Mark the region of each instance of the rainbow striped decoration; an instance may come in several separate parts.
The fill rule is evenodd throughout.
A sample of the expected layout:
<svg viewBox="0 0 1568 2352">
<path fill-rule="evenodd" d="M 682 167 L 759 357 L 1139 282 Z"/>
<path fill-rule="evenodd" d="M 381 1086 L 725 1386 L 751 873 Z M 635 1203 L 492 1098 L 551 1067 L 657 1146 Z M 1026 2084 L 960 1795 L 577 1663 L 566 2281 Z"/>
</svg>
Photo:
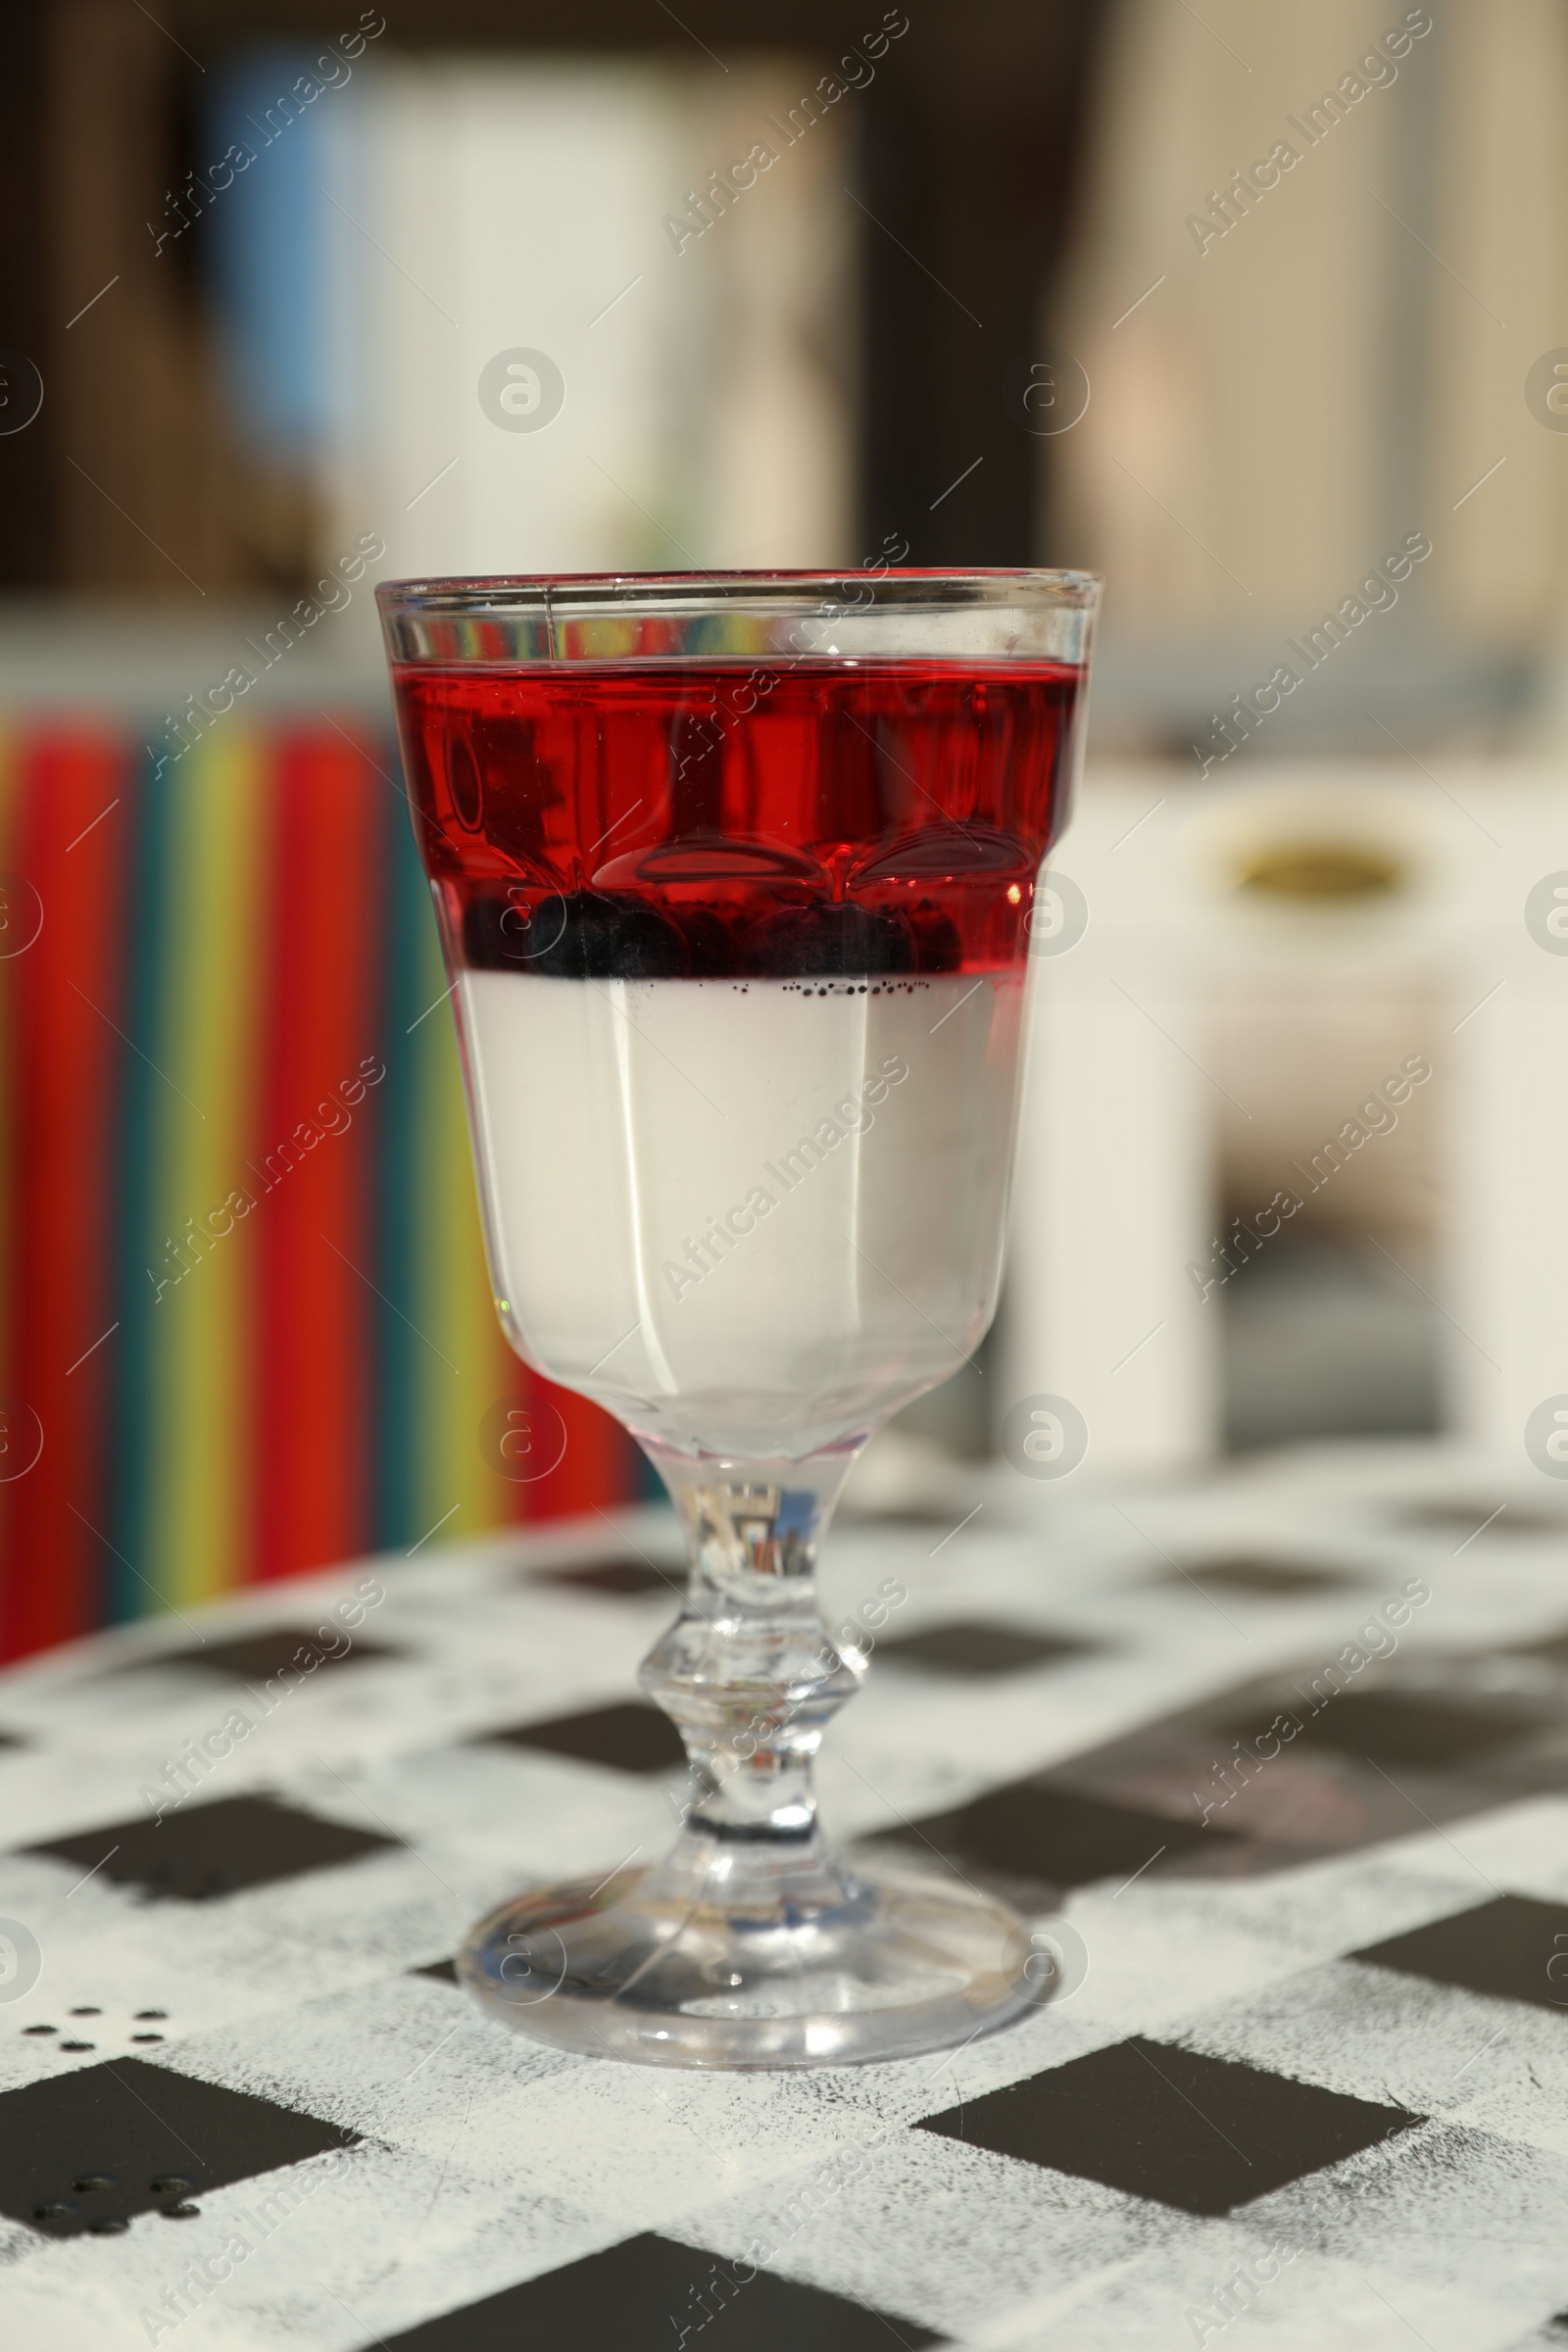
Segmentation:
<svg viewBox="0 0 1568 2352">
<path fill-rule="evenodd" d="M 260 732 L 233 720 L 157 773 L 138 745 L 112 733 L 50 727 L 0 739 L 0 1656 L 15 1656 L 111 1622 L 346 1558 L 620 1500 L 648 1490 L 635 1447 L 598 1409 L 535 1378 L 504 1347 L 484 1266 L 444 971 L 391 749 L 349 719 Z M 561 1414 L 566 1450 L 543 1476 L 514 1480 L 492 1434 L 499 1403 Z"/>
</svg>

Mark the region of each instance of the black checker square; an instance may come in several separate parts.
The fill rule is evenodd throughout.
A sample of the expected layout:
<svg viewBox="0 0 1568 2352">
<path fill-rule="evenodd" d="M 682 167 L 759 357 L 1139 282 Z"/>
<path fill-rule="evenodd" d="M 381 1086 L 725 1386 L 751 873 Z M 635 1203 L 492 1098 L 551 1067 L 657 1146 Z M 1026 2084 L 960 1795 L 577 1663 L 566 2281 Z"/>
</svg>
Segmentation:
<svg viewBox="0 0 1568 2352">
<path fill-rule="evenodd" d="M 51 2236 L 118 2233 L 135 2216 L 186 2207 L 200 2195 L 356 2142 L 357 2136 L 312 2116 L 139 2059 L 116 2059 L 0 2093 L 0 2213 Z"/>
<path fill-rule="evenodd" d="M 449 1957 L 442 1960 L 416 1968 L 408 1973 L 458 1987 L 459 1984 L 455 1958 Z"/>
<path fill-rule="evenodd" d="M 896 2352 L 900 2344 L 911 2352 L 950 2341 L 905 2319 L 893 2317 L 831 2293 L 647 2232 L 383 2340 L 385 2352 L 672 2352 L 683 2343 L 703 2352 Z"/>
<path fill-rule="evenodd" d="M 175 1807 L 157 1820 L 144 1816 L 51 1839 L 25 1850 L 70 1863 L 104 1880 L 139 1888 L 151 1896 L 201 1902 L 351 1861 L 370 1852 L 403 1850 L 398 1840 L 312 1815 L 262 1796 L 242 1796 Z"/>
<path fill-rule="evenodd" d="M 1507 1894 L 1348 1954 L 1350 1959 L 1468 1990 L 1558 2009 L 1568 2021 L 1568 1905 Z"/>
<path fill-rule="evenodd" d="M 1090 1645 L 1076 1638 L 1041 1633 L 1025 1627 L 976 1619 L 948 1621 L 875 1644 L 876 1662 L 906 1665 L 939 1675 L 985 1678 L 1030 1670 L 1085 1653 Z"/>
<path fill-rule="evenodd" d="M 1193 1584 L 1245 1597 L 1285 1599 L 1362 1582 L 1352 1570 L 1296 1559 L 1277 1559 L 1260 1555 L 1239 1554 L 1195 1561 L 1158 1572 L 1153 1581 L 1162 1584 Z"/>
<path fill-rule="evenodd" d="M 1055 2170 L 1198 2216 L 1217 2218 L 1409 2129 L 1424 2117 L 1250 2067 L 1135 2036 L 930 2118 L 916 2127 L 998 2154 Z"/>
<path fill-rule="evenodd" d="M 322 1669 L 403 1656 L 403 1652 L 356 1634 L 346 1635 L 348 1646 L 335 1651 L 320 1642 L 318 1627 L 289 1625 L 270 1628 L 248 1635 L 158 1654 L 154 1660 L 143 1656 L 117 1671 L 131 1672 L 149 1664 L 189 1666 L 209 1670 L 245 1685 L 268 1683 L 286 1672 L 314 1674 Z"/>
<path fill-rule="evenodd" d="M 1460 1498 L 1416 1503 L 1399 1513 L 1400 1523 L 1414 1530 L 1444 1535 L 1451 1532 L 1472 1540 L 1484 1532 L 1488 1538 L 1498 1535 L 1516 1537 L 1568 1536 L 1568 1516 L 1511 1503 L 1499 1507 L 1495 1499 Z"/>
<path fill-rule="evenodd" d="M 1568 1667 L 1568 1628 L 1563 1628 L 1552 1634 L 1534 1641 L 1509 1642 L 1503 1654 L 1510 1657 L 1524 1657 L 1539 1660 L 1553 1667 Z"/>
<path fill-rule="evenodd" d="M 686 1587 L 686 1570 L 673 1565 L 662 1566 L 643 1557 L 614 1555 L 530 1573 L 525 1582 L 547 1584 L 570 1590 L 590 1592 L 619 1597 L 634 1597 L 654 1593 L 668 1593 L 679 1596 Z"/>
<path fill-rule="evenodd" d="M 854 1490 L 852 1485 L 849 1499 L 842 1515 L 846 1523 L 852 1526 L 893 1530 L 953 1529 L 953 1514 L 949 1507 L 935 1503 L 923 1504 L 911 1501 L 869 1510 L 856 1508 L 853 1498 Z"/>
<path fill-rule="evenodd" d="M 528 1722 L 481 1735 L 482 1741 L 506 1743 L 637 1774 L 663 1774 L 686 1766 L 686 1753 L 678 1732 L 663 1711 L 644 1702 L 628 1701 L 546 1721 Z"/>
<path fill-rule="evenodd" d="M 886 1835 L 894 1841 L 929 1853 L 933 1847 L 960 1866 L 1016 1885 L 1062 1890 L 1111 1878 L 1125 1879 L 1157 1861 L 1236 1841 L 1232 1833 L 1193 1820 L 1178 1820 L 1033 1780 L 1004 1786 L 950 1813 L 925 1817 Z"/>
<path fill-rule="evenodd" d="M 1535 1727 L 1533 1718 L 1515 1709 L 1387 1690 L 1341 1689 L 1313 1711 L 1295 1710 L 1305 1742 L 1381 1764 L 1432 1769 L 1460 1768 L 1528 1738 Z"/>
</svg>

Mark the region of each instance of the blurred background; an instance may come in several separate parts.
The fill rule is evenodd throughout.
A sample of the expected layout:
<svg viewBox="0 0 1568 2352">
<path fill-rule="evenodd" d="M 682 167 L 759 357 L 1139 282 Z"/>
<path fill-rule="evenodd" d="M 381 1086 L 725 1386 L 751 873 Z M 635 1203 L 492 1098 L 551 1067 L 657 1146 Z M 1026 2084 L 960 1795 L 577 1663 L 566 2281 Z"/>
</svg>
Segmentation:
<svg viewBox="0 0 1568 2352">
<path fill-rule="evenodd" d="M 1019 1397 L 1060 1394 L 1086 1414 L 1095 1470 L 1162 1467 L 1306 1438 L 1447 1435 L 1520 1456 L 1527 1416 L 1559 1389 L 1568 1273 L 1553 1181 L 1568 1134 L 1555 885 L 1568 835 L 1568 21 L 1553 0 L 1490 11 L 1351 0 L 976 0 L 956 8 L 603 0 L 588 22 L 519 0 L 245 7 L 186 0 L 20 0 L 0 33 L 0 1652 L 348 1555 L 620 1500 L 640 1490 L 633 1450 L 598 1414 L 522 1374 L 492 1328 L 438 957 L 403 811 L 371 599 L 376 579 L 425 571 L 1064 563 L 1106 574 L 1087 780 L 1055 875 L 1004 1312 L 976 1371 L 910 1410 L 894 1462 L 985 1456 Z"/>
</svg>

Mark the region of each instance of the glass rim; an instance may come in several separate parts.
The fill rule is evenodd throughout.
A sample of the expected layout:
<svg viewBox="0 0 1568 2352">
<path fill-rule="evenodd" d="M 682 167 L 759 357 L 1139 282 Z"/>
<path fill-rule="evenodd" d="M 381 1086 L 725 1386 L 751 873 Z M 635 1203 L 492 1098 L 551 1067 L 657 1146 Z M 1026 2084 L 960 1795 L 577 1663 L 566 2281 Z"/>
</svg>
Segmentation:
<svg viewBox="0 0 1568 2352">
<path fill-rule="evenodd" d="M 1083 569 L 1022 566 L 916 567 L 849 566 L 840 568 L 692 570 L 429 576 L 390 580 L 376 586 L 376 601 L 384 620 L 399 615 L 470 615 L 483 612 L 551 617 L 656 607 L 664 612 L 720 612 L 739 603 L 786 612 L 813 593 L 830 602 L 835 589 L 875 586 L 891 609 L 1052 608 L 1094 612 L 1103 583 L 1102 575 Z"/>
</svg>

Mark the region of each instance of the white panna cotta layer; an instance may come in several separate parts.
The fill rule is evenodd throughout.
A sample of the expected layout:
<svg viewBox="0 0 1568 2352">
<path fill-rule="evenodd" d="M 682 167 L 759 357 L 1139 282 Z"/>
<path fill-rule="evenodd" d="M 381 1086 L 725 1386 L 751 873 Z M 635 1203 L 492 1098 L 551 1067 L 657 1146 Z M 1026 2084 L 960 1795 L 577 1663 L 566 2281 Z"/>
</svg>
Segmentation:
<svg viewBox="0 0 1568 2352">
<path fill-rule="evenodd" d="M 1020 973 L 823 981 L 667 979 L 626 982 L 467 969 L 457 990 L 492 1273 L 508 1335 L 537 1367 L 664 1442 L 721 1452 L 803 1452 L 849 1435 L 958 1368 L 995 1309 L 1015 1117 L 1024 984 Z"/>
</svg>

